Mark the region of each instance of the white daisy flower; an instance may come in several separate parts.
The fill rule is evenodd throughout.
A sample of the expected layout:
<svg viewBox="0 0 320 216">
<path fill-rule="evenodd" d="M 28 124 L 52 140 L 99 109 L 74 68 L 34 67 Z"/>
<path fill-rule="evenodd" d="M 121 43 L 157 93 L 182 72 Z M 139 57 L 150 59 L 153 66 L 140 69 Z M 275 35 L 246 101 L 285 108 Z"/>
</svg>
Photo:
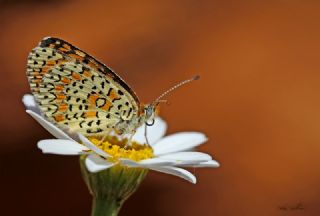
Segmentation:
<svg viewBox="0 0 320 216">
<path fill-rule="evenodd" d="M 25 95 L 22 100 L 26 107 L 26 112 L 30 115 L 57 139 L 49 139 L 38 141 L 38 147 L 45 153 L 63 155 L 85 155 L 84 163 L 88 171 L 92 173 L 96 173 L 119 165 L 124 167 L 148 169 L 177 176 L 187 180 L 192 183 L 196 183 L 196 178 L 192 173 L 180 167 L 219 167 L 219 163 L 208 154 L 192 150 L 207 141 L 207 137 L 203 133 L 197 132 L 182 132 L 164 136 L 166 132 L 167 126 L 166 122 L 159 117 L 156 118 L 153 126 L 148 127 L 147 135 L 150 146 L 144 145 L 135 145 L 135 143 L 146 143 L 144 133 L 145 127 L 139 127 L 133 138 L 133 146 L 127 149 L 121 146 L 121 141 L 116 140 L 117 146 L 111 141 L 101 142 L 95 138 L 87 138 L 79 134 L 73 134 L 62 130 L 44 118 L 41 113 L 32 95 Z"/>
</svg>

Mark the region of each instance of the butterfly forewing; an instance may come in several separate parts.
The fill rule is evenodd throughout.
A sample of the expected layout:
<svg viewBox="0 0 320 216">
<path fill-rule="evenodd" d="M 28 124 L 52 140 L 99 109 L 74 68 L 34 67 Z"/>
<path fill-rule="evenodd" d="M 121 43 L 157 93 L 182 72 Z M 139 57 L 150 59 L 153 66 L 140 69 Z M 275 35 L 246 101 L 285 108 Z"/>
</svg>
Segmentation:
<svg viewBox="0 0 320 216">
<path fill-rule="evenodd" d="M 54 38 L 45 38 L 40 43 L 29 55 L 27 69 L 27 73 L 31 89 L 42 111 L 48 119 L 52 121 L 61 127 L 67 127 L 75 131 L 86 135 L 90 135 L 108 133 L 116 124 L 122 120 L 129 120 L 138 114 L 139 108 L 139 101 L 136 95 L 126 83 L 116 74 L 107 67 L 86 53 L 66 42 L 60 39 Z"/>
</svg>

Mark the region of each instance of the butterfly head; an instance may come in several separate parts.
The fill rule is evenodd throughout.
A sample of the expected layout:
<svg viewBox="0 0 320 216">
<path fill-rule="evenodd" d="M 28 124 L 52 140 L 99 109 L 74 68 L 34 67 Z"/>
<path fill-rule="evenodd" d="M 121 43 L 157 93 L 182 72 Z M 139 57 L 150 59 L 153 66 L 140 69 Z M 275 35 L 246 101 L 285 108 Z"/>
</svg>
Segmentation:
<svg viewBox="0 0 320 216">
<path fill-rule="evenodd" d="M 157 107 L 159 106 L 155 106 L 152 104 L 147 104 L 143 106 L 142 107 L 142 114 L 144 123 L 148 126 L 152 126 L 154 123 L 155 116 L 158 114 L 157 109 L 158 111 Z"/>
<path fill-rule="evenodd" d="M 144 112 L 145 116 L 145 124 L 149 126 L 152 126 L 154 124 L 155 112 L 155 108 L 151 105 L 147 105 L 145 108 Z"/>
</svg>

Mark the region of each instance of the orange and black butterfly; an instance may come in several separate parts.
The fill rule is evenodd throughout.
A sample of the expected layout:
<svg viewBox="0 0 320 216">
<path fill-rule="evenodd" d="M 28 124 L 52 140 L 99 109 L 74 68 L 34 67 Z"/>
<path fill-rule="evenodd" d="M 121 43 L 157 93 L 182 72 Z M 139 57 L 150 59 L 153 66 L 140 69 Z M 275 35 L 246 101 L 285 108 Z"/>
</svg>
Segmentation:
<svg viewBox="0 0 320 216">
<path fill-rule="evenodd" d="M 108 134 L 110 130 L 114 130 L 119 134 L 133 134 L 137 128 L 145 123 L 152 122 L 155 114 L 155 109 L 162 97 L 170 91 L 183 84 L 198 78 L 198 77 L 185 81 L 176 86 L 163 94 L 151 104 L 146 106 L 141 105 L 138 98 L 134 92 L 118 75 L 105 65 L 86 53 L 67 42 L 58 38 L 46 37 L 29 53 L 27 68 L 27 74 L 32 92 L 41 110 L 44 114 L 46 118 L 55 123 L 62 128 L 67 128 L 87 136 L 92 135 L 101 135 Z"/>
</svg>

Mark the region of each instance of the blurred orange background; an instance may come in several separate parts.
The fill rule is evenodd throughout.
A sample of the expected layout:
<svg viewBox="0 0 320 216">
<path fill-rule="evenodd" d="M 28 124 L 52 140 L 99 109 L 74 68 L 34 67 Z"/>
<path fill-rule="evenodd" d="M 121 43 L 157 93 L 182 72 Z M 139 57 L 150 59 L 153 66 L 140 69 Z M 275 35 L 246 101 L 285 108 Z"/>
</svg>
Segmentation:
<svg viewBox="0 0 320 216">
<path fill-rule="evenodd" d="M 1 148 L 0 155 L 1 215 L 90 215 L 91 197 L 81 177 L 77 157 L 44 155 L 36 147 L 37 140 L 53 137 L 24 112 L 21 97 L 30 90 L 25 73 L 28 52 L 45 36 L 59 37 L 79 47 L 108 65 L 130 84 L 142 101 L 149 102 L 172 85 L 195 74 L 202 75 L 200 80 L 178 90 L 168 97 L 170 105 L 162 105 L 161 114 L 169 122 L 169 133 L 187 130 L 204 131 L 210 140 L 198 149 L 213 155 L 221 164 L 221 168 L 191 170 L 198 177 L 198 183 L 194 185 L 172 176 L 150 172 L 140 189 L 125 204 L 120 215 L 189 216 L 193 215 L 216 216 L 243 215 L 254 216 L 309 215 L 320 216 L 320 167 L 319 163 L 320 147 L 320 84 L 320 28 L 320 1 L 281 0 L 277 1 L 119 1 L 73 1 L 1 0 L 0 5 L 0 32 L 1 113 Z"/>
</svg>

